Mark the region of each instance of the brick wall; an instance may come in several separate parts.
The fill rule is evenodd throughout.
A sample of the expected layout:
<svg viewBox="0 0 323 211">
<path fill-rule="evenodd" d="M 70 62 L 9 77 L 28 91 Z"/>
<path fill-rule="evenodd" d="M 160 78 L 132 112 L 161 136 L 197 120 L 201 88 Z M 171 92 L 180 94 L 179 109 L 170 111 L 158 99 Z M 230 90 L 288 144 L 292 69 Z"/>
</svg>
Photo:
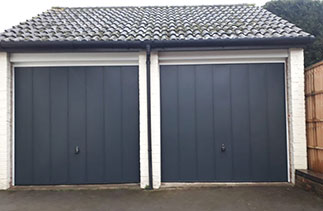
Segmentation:
<svg viewBox="0 0 323 211">
<path fill-rule="evenodd" d="M 139 122 L 140 134 L 140 188 L 144 188 L 149 185 L 149 177 L 148 156 L 148 132 L 147 123 L 148 125 L 147 118 L 147 88 L 146 65 L 146 52 L 140 52 L 139 57 L 139 110 L 140 118 Z"/>
<path fill-rule="evenodd" d="M 323 197 L 323 174 L 316 173 L 309 170 L 299 170 L 301 171 L 296 171 L 295 185 L 305 190 L 314 192 Z"/>
<path fill-rule="evenodd" d="M 152 167 L 153 173 L 153 187 L 156 189 L 160 187 L 161 183 L 161 136 L 160 132 L 161 128 L 160 119 L 160 75 L 159 71 L 158 52 L 152 52 L 151 57 L 151 123 L 152 145 L 152 157 L 153 169 Z"/>
<path fill-rule="evenodd" d="M 287 69 L 287 94 L 288 104 L 289 138 L 289 146 L 291 182 L 295 183 L 295 169 L 307 169 L 306 137 L 305 120 L 305 106 L 304 83 L 305 85 L 304 76 L 304 66 L 303 49 L 297 48 L 290 48 L 289 51 L 289 55 Z"/>
</svg>

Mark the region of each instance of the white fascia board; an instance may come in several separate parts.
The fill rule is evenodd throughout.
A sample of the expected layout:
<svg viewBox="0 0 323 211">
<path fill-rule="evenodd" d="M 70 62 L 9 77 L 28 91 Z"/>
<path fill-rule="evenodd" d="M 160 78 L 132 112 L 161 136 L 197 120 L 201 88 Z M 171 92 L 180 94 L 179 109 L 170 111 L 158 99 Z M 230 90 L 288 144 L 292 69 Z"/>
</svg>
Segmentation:
<svg viewBox="0 0 323 211">
<path fill-rule="evenodd" d="M 103 53 L 12 53 L 10 56 L 10 61 L 15 67 L 24 66 L 96 66 L 107 65 L 111 66 L 126 65 L 138 65 L 138 52 L 107 52 Z"/>
<path fill-rule="evenodd" d="M 269 50 L 230 50 L 208 51 L 189 51 L 167 52 L 159 52 L 159 61 L 160 65 L 185 64 L 214 64 L 237 63 L 264 63 L 262 62 L 271 63 L 278 63 L 285 62 L 285 60 L 288 56 L 288 49 L 271 49 Z"/>
</svg>

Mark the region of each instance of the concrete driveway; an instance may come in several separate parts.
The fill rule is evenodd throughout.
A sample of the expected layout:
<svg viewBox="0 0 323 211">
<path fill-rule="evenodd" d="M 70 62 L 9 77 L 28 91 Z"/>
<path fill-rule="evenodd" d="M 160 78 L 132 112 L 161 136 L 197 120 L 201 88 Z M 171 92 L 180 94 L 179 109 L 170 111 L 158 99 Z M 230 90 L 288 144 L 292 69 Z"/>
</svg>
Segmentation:
<svg viewBox="0 0 323 211">
<path fill-rule="evenodd" d="M 12 191 L 0 191 L 0 211 L 23 210 L 43 211 L 60 210 L 60 211 L 67 210 L 133 210 L 147 210 L 151 211 L 166 210 L 170 211 L 175 210 L 183 210 L 187 211 L 194 210 L 283 210 L 304 210 L 308 211 L 313 210 L 323 210 L 323 199 L 312 193 L 287 185 L 282 186 L 248 187 L 222 187 L 204 188 L 167 189 L 155 191 L 131 190 L 96 190 L 40 191 L 20 190 Z"/>
</svg>

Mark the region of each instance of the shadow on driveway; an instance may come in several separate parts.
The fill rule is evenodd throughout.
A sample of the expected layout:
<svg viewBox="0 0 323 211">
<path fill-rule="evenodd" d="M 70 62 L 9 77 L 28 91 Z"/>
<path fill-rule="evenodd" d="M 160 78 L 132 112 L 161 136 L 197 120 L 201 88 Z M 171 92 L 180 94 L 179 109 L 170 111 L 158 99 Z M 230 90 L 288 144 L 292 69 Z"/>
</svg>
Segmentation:
<svg viewBox="0 0 323 211">
<path fill-rule="evenodd" d="M 290 186 L 258 187 L 245 187 L 190 188 L 184 189 L 167 189 L 155 191 L 133 190 L 97 190 L 43 191 L 24 191 L 20 190 L 16 191 L 0 191 L 0 211 L 23 210 L 41 211 L 62 210 L 117 210 L 147 210 L 151 211 L 166 210 L 170 211 L 175 210 L 183 210 L 187 211 L 194 210 L 282 210 L 304 210 L 308 211 L 313 210 L 323 210 L 323 200 L 313 193 L 304 191 L 295 187 Z"/>
</svg>

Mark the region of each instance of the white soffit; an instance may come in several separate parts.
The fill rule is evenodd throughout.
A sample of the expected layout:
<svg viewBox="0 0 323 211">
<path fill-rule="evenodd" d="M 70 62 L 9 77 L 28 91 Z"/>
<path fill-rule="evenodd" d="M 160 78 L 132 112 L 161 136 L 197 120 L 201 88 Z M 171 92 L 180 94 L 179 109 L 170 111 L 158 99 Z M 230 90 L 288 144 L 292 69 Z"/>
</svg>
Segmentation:
<svg viewBox="0 0 323 211">
<path fill-rule="evenodd" d="M 138 52 L 120 52 L 112 53 L 107 53 L 12 53 L 10 56 L 10 61 L 13 65 L 17 67 L 22 66 L 113 66 L 138 65 Z"/>
<path fill-rule="evenodd" d="M 159 52 L 159 65 L 185 64 L 215 64 L 238 63 L 283 63 L 288 56 L 288 49 L 275 49 L 273 50 L 235 50 L 229 51 L 231 50 L 223 51 L 189 51 L 167 52 Z"/>
</svg>

